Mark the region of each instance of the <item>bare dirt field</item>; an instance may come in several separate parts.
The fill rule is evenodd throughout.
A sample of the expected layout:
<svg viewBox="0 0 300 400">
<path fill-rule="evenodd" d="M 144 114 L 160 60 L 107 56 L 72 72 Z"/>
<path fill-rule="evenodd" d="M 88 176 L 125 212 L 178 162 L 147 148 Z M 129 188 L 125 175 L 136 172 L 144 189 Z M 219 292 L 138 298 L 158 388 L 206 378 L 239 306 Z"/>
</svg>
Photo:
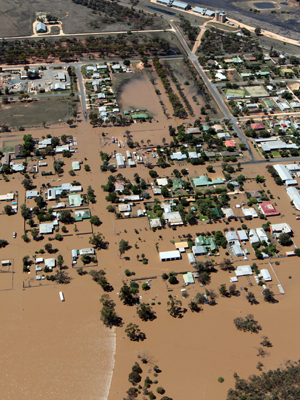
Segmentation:
<svg viewBox="0 0 300 400">
<path fill-rule="evenodd" d="M 40 125 L 44 122 L 50 124 L 66 119 L 70 115 L 68 114 L 70 110 L 68 97 L 49 97 L 45 96 L 45 98 L 40 98 L 36 101 L 28 102 L 13 101 L 6 105 L 1 104 L 0 123 L 5 124 L 12 127 L 21 126 L 33 126 Z"/>
<path fill-rule="evenodd" d="M 152 232 L 146 218 L 116 220 L 113 214 L 106 211 L 107 204 L 101 185 L 106 184 L 109 174 L 100 172 L 99 150 L 110 152 L 116 149 L 124 154 L 127 148 L 119 149 L 116 144 L 106 144 L 101 134 L 104 130 L 109 136 L 121 137 L 127 128 L 113 126 L 94 128 L 82 121 L 74 130 L 64 125 L 40 129 L 29 129 L 24 132 L 40 139 L 46 132 L 54 136 L 70 134 L 76 137 L 79 151 L 66 161 L 64 176 L 59 177 L 62 183 L 75 179 L 82 184 L 84 194 L 89 184 L 95 191 L 96 203 L 89 206 L 93 215 L 97 214 L 103 223 L 93 231 L 103 233 L 109 244 L 108 250 L 97 251 L 98 267 L 106 271 L 108 280 L 115 289 L 109 294 L 116 303 L 116 311 L 123 320 L 123 327 L 116 328 L 116 349 L 115 366 L 109 400 L 118 400 L 126 396 L 126 391 L 131 385 L 128 381 L 128 375 L 138 356 L 146 352 L 153 358 L 150 364 L 142 366 L 146 374 L 156 363 L 162 370 L 151 390 L 155 391 L 157 386 L 163 386 L 170 398 L 207 399 L 224 400 L 228 389 L 234 385 L 233 373 L 237 372 L 242 378 L 258 372 L 255 367 L 260 358 L 256 355 L 262 335 L 268 336 L 273 346 L 262 360 L 264 371 L 283 366 L 285 361 L 298 359 L 297 349 L 299 321 L 294 317 L 298 312 L 298 289 L 300 278 L 297 257 L 279 259 L 279 265 L 272 264 L 275 272 L 286 293 L 280 296 L 276 277 L 267 261 L 254 260 L 254 251 L 250 250 L 249 262 L 236 258 L 234 266 L 256 263 L 269 269 L 273 280 L 268 286 L 274 291 L 278 304 L 267 304 L 263 300 L 260 289 L 252 279 L 240 278 L 237 288 L 241 294 L 228 298 L 218 297 L 216 306 L 205 305 L 200 313 L 192 313 L 186 306 L 197 291 L 204 293 L 205 288 L 196 283 L 187 288 L 189 299 L 183 299 L 181 293 L 183 285 L 182 275 L 178 275 L 179 284 L 167 288 L 160 275 L 165 272 L 192 270 L 184 253 L 181 261 L 161 263 L 155 246 L 157 242 L 159 251 L 174 250 L 171 240 L 180 240 L 179 236 L 189 233 L 195 238 L 195 233 L 241 227 L 242 222 L 204 224 Z M 89 235 L 65 237 L 62 242 L 52 242 L 64 259 L 72 282 L 67 285 L 52 284 L 23 289 L 23 282 L 28 275 L 22 272 L 22 256 L 31 256 L 48 242 L 47 237 L 37 242 L 24 243 L 21 237 L 23 233 L 23 219 L 19 213 L 14 216 L 1 215 L 0 237 L 8 241 L 9 245 L 0 251 L 1 259 L 14 259 L 14 289 L 0 292 L 1 303 L 6 305 L 2 310 L 0 321 L 2 328 L 1 343 L 4 350 L 1 362 L 0 390 L 4 399 L 22 398 L 34 400 L 44 397 L 55 400 L 59 396 L 77 399 L 106 399 L 114 361 L 114 330 L 105 329 L 99 319 L 101 288 L 88 276 L 78 276 L 71 263 L 71 249 L 89 247 Z M 153 322 L 142 322 L 137 315 L 135 307 L 123 306 L 117 295 L 123 280 L 129 281 L 124 272 L 127 267 L 136 273 L 135 278 L 153 277 L 150 291 L 140 291 L 143 300 L 152 304 L 157 317 Z M 276 198 L 276 205 L 281 215 L 270 219 L 271 223 L 288 222 L 294 230 L 295 244 L 300 245 L 300 237 L 294 210 L 283 187 L 277 187 L 262 165 L 246 166 L 241 173 L 250 178 L 262 173 L 267 178 L 266 187 Z M 160 141 L 164 135 L 167 139 L 169 120 L 131 125 L 130 130 L 134 141 L 147 140 Z M 252 312 L 263 328 L 258 334 L 240 332 L 234 327 L 233 319 Z M 179 296 L 187 310 L 181 318 L 172 318 L 166 310 L 169 293 Z M 18 189 L 21 200 L 26 193 L 21 185 L 22 175 L 16 174 L 8 182 L 0 181 L 1 195 Z M 130 342 L 125 333 L 126 324 L 136 322 L 147 337 L 144 341 Z M 230 273 L 221 271 L 217 268 L 208 287 L 217 291 L 221 283 L 229 284 Z M 71 160 L 85 159 L 92 172 L 78 171 L 73 179 L 68 174 Z M 120 171 L 125 177 L 132 180 L 135 172 L 150 183 L 149 170 L 140 165 Z M 117 246 L 121 239 L 128 240 L 132 248 L 120 257 Z M 251 306 L 245 298 L 245 287 L 254 292 L 259 304 Z M 53 176 L 43 177 L 39 173 L 34 181 L 37 187 L 52 182 Z M 188 165 L 190 174 L 204 175 L 207 167 Z M 249 228 L 259 227 L 263 221 L 256 219 L 245 222 Z M 175 166 L 162 170 L 156 169 L 161 176 L 170 176 Z M 245 182 L 245 190 L 257 189 L 258 185 L 253 180 Z M 149 264 L 144 265 L 136 258 L 144 252 Z M 216 176 L 221 176 L 220 162 L 214 165 Z M 62 304 L 57 293 L 63 290 L 66 301 Z M 220 256 L 214 257 L 215 262 L 222 261 L 225 251 L 221 249 Z M 40 376 L 43 369 L 51 379 Z M 36 275 L 33 264 L 29 277 Z M 17 231 L 17 239 L 12 238 L 12 231 Z M 218 383 L 218 377 L 224 377 L 224 383 Z M 52 158 L 48 157 L 48 165 L 52 167 Z M 152 370 L 148 375 L 154 379 Z"/>
</svg>

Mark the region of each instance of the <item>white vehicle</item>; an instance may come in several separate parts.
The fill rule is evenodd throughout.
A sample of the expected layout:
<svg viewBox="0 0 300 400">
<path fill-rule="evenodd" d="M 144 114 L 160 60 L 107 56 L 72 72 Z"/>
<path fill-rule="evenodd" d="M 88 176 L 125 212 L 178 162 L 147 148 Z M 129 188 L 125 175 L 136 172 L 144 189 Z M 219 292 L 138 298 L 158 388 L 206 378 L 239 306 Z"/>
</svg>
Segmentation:
<svg viewBox="0 0 300 400">
<path fill-rule="evenodd" d="M 13 232 L 13 238 L 16 238 L 16 232 Z"/>
</svg>

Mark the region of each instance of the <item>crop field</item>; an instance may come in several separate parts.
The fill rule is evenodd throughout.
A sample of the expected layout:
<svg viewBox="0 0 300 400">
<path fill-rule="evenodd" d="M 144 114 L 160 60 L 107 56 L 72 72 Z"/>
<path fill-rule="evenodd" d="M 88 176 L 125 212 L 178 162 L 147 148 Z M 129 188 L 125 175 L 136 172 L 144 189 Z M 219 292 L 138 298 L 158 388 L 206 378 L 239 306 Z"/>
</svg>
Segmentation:
<svg viewBox="0 0 300 400">
<path fill-rule="evenodd" d="M 44 122 L 48 124 L 57 122 L 68 117 L 69 109 L 69 102 L 67 98 L 61 97 L 54 97 L 50 98 L 44 98 L 31 102 L 13 102 L 1 107 L 0 120 L 0 124 L 5 124 L 11 127 L 28 126 L 33 126 L 40 125 Z"/>
</svg>

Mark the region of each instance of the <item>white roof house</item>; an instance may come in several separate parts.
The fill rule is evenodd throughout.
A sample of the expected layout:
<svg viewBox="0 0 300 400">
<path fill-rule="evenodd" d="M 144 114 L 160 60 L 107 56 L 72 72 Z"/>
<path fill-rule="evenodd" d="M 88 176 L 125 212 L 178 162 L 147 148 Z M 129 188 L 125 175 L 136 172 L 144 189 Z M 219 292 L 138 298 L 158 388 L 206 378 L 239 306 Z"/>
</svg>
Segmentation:
<svg viewBox="0 0 300 400">
<path fill-rule="evenodd" d="M 186 286 L 190 284 L 194 284 L 195 282 L 194 277 L 192 273 L 193 272 L 188 272 L 188 273 L 183 275 L 183 279 Z"/>
<path fill-rule="evenodd" d="M 293 232 L 291 226 L 289 224 L 285 223 L 281 223 L 277 224 L 272 224 L 270 227 L 273 233 L 284 233 L 291 234 Z"/>
<path fill-rule="evenodd" d="M 261 242 L 265 241 L 268 242 L 269 240 L 267 235 L 265 231 L 261 226 L 260 228 L 256 228 L 256 232 Z"/>
<path fill-rule="evenodd" d="M 253 273 L 250 265 L 245 265 L 243 266 L 238 266 L 235 272 L 236 276 L 238 277 L 242 276 L 253 275 Z"/>
<path fill-rule="evenodd" d="M 246 208 L 242 207 L 241 209 L 244 215 L 247 216 L 251 216 L 253 218 L 257 218 L 258 216 L 257 212 L 254 207 Z"/>
<path fill-rule="evenodd" d="M 39 196 L 39 192 L 37 191 L 26 191 L 26 198 L 31 199 L 29 198 L 34 198 Z"/>
<path fill-rule="evenodd" d="M 226 241 L 227 239 L 228 243 L 238 241 L 239 239 L 237 234 L 235 233 L 237 232 L 230 231 L 225 233 Z"/>
<path fill-rule="evenodd" d="M 247 241 L 249 240 L 247 234 L 248 233 L 244 230 L 238 230 L 237 233 L 239 237 L 240 241 Z"/>
<path fill-rule="evenodd" d="M 240 257 L 244 256 L 244 253 L 240 245 L 241 244 L 235 243 L 231 248 L 233 253 L 235 257 Z"/>
<path fill-rule="evenodd" d="M 174 251 L 160 252 L 159 254 L 160 260 L 163 261 L 179 260 L 181 259 L 181 255 L 179 251 L 177 250 L 172 250 Z"/>
<path fill-rule="evenodd" d="M 50 259 L 46 259 L 44 260 L 45 266 L 51 269 L 55 267 L 56 263 L 56 262 L 55 258 L 48 258 Z"/>
<path fill-rule="evenodd" d="M 168 179 L 166 178 L 157 178 L 157 181 L 156 179 L 158 186 L 166 186 L 168 183 Z"/>
<path fill-rule="evenodd" d="M 130 204 L 119 204 L 118 207 L 120 212 L 129 212 L 131 211 L 131 207 Z"/>
<path fill-rule="evenodd" d="M 203 255 L 207 254 L 207 251 L 205 247 L 201 246 L 194 246 L 192 247 L 192 251 L 194 255 L 195 256 L 199 255 Z"/>
<path fill-rule="evenodd" d="M 48 223 L 40 224 L 39 227 L 39 233 L 42 234 L 52 234 L 54 227 L 53 221 L 52 223 Z"/>
<path fill-rule="evenodd" d="M 249 234 L 249 239 L 251 244 L 256 243 L 260 242 L 259 241 L 259 239 L 255 230 L 256 229 L 250 229 Z"/>
<path fill-rule="evenodd" d="M 260 270 L 260 277 L 261 277 L 266 281 L 272 281 L 271 275 L 270 274 L 268 270 L 269 269 L 264 269 Z"/>
<path fill-rule="evenodd" d="M 296 188 L 292 187 L 288 187 L 287 189 L 286 187 L 287 194 L 288 194 L 296 209 L 300 211 L 300 196 L 299 192 Z"/>
<path fill-rule="evenodd" d="M 94 248 L 84 248 L 79 250 L 79 255 L 91 255 L 95 254 L 95 252 Z"/>
<path fill-rule="evenodd" d="M 228 219 L 235 218 L 235 215 L 232 209 L 230 208 L 221 208 L 221 209 L 225 215 L 226 218 Z"/>
<path fill-rule="evenodd" d="M 14 193 L 9 193 L 5 195 L 0 195 L 0 201 L 2 201 L 13 200 L 14 198 Z"/>
</svg>

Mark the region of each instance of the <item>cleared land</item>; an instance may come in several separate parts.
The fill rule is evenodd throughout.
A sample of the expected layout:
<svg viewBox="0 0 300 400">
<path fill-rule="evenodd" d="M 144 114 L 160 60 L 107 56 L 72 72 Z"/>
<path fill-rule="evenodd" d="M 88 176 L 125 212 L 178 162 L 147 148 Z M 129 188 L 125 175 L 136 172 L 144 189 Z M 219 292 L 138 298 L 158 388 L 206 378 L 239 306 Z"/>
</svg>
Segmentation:
<svg viewBox="0 0 300 400">
<path fill-rule="evenodd" d="M 47 98 L 45 95 L 45 98 L 40 98 L 36 101 L 28 102 L 22 102 L 18 101 L 9 103 L 9 104 L 1 106 L 0 119 L 0 123 L 13 127 L 24 126 L 34 126 L 43 124 L 43 122 L 50 124 L 63 120 L 71 116 L 71 108 L 67 97 L 55 97 Z"/>
</svg>

